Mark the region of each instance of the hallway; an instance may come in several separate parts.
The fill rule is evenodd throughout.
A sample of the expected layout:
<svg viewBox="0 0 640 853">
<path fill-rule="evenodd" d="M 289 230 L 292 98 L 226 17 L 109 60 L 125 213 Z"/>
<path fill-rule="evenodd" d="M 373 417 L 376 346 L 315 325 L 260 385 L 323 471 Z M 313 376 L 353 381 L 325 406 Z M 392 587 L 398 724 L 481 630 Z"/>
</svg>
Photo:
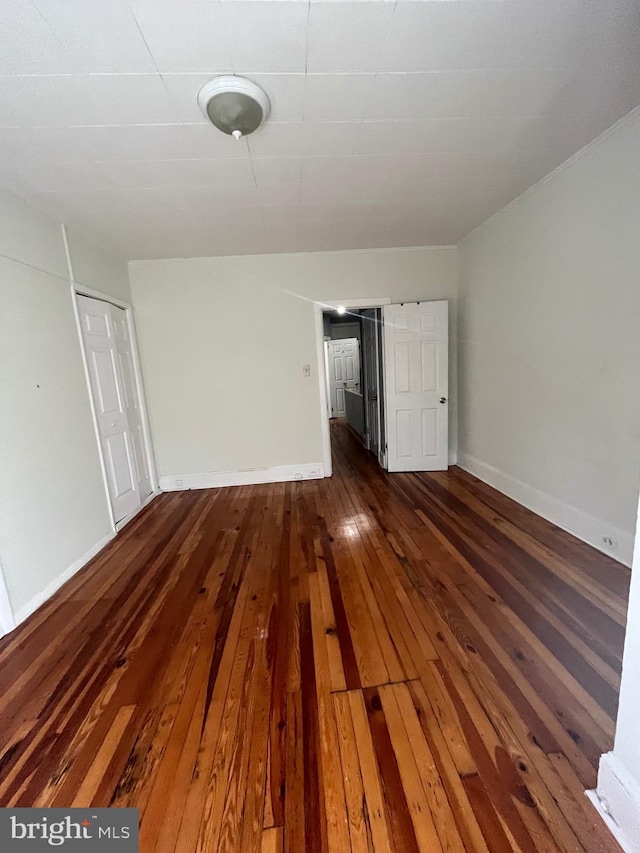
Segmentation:
<svg viewBox="0 0 640 853">
<path fill-rule="evenodd" d="M 630 571 L 456 468 L 444 473 L 388 475 L 377 467 L 343 424 L 333 423 L 334 475 L 332 479 L 161 494 L 94 561 L 0 645 L 0 806 L 135 806 L 141 810 L 140 851 L 220 852 L 333 851 L 613 851 L 618 849 L 582 792 L 595 785 L 598 756 L 612 748 Z"/>
</svg>

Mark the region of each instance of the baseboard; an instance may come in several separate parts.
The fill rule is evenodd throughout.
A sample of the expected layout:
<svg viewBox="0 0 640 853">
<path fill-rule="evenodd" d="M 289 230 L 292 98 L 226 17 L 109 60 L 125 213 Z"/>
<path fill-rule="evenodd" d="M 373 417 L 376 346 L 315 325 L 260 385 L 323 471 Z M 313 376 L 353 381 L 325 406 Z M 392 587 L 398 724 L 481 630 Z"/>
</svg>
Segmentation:
<svg viewBox="0 0 640 853">
<path fill-rule="evenodd" d="M 599 767 L 597 790 L 586 791 L 586 794 L 613 835 L 626 853 L 640 853 L 640 785 L 612 751 L 601 756 Z"/>
<path fill-rule="evenodd" d="M 606 521 L 592 516 L 577 508 L 567 504 L 467 454 L 459 452 L 457 464 L 462 468 L 539 515 L 600 551 L 630 567 L 633 555 L 634 535 L 613 525 Z M 603 541 L 606 536 L 618 545 L 610 547 Z"/>
<path fill-rule="evenodd" d="M 312 479 L 319 479 L 324 477 L 324 467 L 322 463 L 309 463 L 303 464 L 251 469 L 223 472 L 216 472 L 200 474 L 162 476 L 159 480 L 160 489 L 164 491 L 174 491 L 248 485 Z"/>
<path fill-rule="evenodd" d="M 51 582 L 41 591 L 16 612 L 15 617 L 16 626 L 20 624 L 24 621 L 43 604 L 65 583 L 104 548 L 114 537 L 115 533 L 111 532 L 98 542 L 81 557 L 73 563 L 60 575 Z"/>
</svg>

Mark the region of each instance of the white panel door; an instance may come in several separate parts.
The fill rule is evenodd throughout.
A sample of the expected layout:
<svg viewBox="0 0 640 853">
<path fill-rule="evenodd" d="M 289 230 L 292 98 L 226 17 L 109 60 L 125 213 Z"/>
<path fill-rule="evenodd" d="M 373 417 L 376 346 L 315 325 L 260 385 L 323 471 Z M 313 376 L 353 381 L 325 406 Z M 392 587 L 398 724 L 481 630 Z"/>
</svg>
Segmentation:
<svg viewBox="0 0 640 853">
<path fill-rule="evenodd" d="M 116 325 L 112 316 L 112 306 L 108 303 L 82 296 L 77 296 L 90 380 L 112 507 L 116 522 L 122 520 L 141 506 L 138 469 L 136 465 L 133 440 L 129 426 L 124 379 L 122 375 L 116 335 Z"/>
<path fill-rule="evenodd" d="M 414 471 L 445 470 L 448 466 L 448 302 L 442 301 L 388 305 L 383 307 L 384 329 L 386 423 L 388 449 L 387 464 L 388 471 Z"/>
<path fill-rule="evenodd" d="M 135 464 L 138 477 L 138 485 L 141 501 L 145 500 L 152 492 L 152 486 L 145 439 L 140 398 L 134 370 L 129 328 L 125 311 L 117 306 L 109 305 L 114 331 L 119 366 L 123 384 L 123 394 Z"/>
<path fill-rule="evenodd" d="M 333 340 L 328 342 L 328 363 L 331 409 L 331 417 L 346 417 L 344 391 L 348 389 L 359 391 L 360 377 L 360 366 L 359 343 L 357 338 L 346 338 L 341 340 Z"/>
</svg>

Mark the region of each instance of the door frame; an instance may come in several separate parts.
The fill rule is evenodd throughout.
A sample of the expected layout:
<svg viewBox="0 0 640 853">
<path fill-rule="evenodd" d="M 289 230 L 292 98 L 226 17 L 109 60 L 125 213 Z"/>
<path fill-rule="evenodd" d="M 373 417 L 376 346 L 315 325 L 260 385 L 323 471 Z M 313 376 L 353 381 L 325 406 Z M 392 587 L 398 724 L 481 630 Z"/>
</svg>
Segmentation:
<svg viewBox="0 0 640 853">
<path fill-rule="evenodd" d="M 116 533 L 132 520 L 148 503 L 160 493 L 143 384 L 132 304 L 77 283 L 72 278 L 71 289 L 73 306 L 87 389 L 89 396 L 94 432 L 98 449 L 100 464 L 112 531 Z M 116 523 L 111 502 L 108 480 L 93 393 L 91 386 L 88 362 L 82 330 L 80 313 L 77 301 L 77 295 L 89 297 L 114 305 L 124 310 L 129 334 L 135 382 L 141 409 L 142 428 L 145 447 L 145 452 L 151 480 L 152 492 L 140 505 L 137 509 Z"/>
<path fill-rule="evenodd" d="M 327 414 L 329 410 L 325 364 L 323 312 L 341 307 L 348 309 L 375 308 L 390 304 L 392 301 L 390 297 L 372 297 L 370 298 L 353 298 L 318 300 L 314 300 L 316 336 L 316 351 L 319 395 L 323 452 L 323 467 L 324 477 L 332 476 L 331 446 L 329 420 Z"/>
</svg>

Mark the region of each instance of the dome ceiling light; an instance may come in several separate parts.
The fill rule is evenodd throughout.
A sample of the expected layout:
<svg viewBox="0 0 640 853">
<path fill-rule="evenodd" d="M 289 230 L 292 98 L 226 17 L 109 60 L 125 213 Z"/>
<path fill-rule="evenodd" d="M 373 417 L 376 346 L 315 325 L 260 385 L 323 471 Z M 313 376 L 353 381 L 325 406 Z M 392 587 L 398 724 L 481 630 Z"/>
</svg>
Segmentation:
<svg viewBox="0 0 640 853">
<path fill-rule="evenodd" d="M 229 75 L 214 78 L 205 84 L 200 90 L 197 97 L 198 105 L 205 116 L 220 130 L 238 140 L 256 130 L 267 119 L 270 109 L 270 101 L 265 92 L 253 82 L 241 77 Z"/>
</svg>

